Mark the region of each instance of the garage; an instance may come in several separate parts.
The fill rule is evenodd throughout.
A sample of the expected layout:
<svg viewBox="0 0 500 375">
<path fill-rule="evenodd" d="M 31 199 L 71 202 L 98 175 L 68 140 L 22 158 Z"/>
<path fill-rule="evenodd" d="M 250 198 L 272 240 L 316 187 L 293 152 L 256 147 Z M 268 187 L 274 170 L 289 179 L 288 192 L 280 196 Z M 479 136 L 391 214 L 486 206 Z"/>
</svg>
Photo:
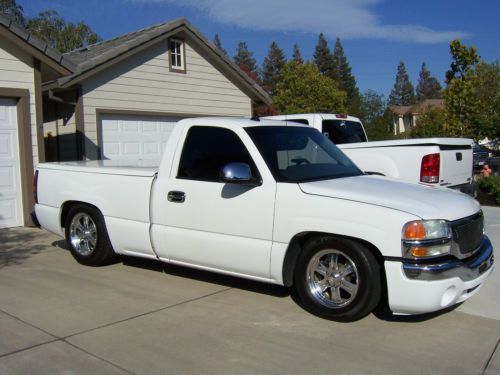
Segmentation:
<svg viewBox="0 0 500 375">
<path fill-rule="evenodd" d="M 176 122 L 182 119 L 181 117 L 150 116 L 138 115 L 108 114 L 101 114 L 100 117 L 102 133 L 102 148 L 101 155 L 102 159 L 115 160 L 142 160 L 155 161 L 159 162 L 167 141 L 174 127 Z"/>
<path fill-rule="evenodd" d="M 5 228 L 19 226 L 23 225 L 22 193 L 21 184 L 20 162 L 16 106 L 16 101 L 12 99 L 4 99 L 0 98 L 0 228 Z"/>
</svg>

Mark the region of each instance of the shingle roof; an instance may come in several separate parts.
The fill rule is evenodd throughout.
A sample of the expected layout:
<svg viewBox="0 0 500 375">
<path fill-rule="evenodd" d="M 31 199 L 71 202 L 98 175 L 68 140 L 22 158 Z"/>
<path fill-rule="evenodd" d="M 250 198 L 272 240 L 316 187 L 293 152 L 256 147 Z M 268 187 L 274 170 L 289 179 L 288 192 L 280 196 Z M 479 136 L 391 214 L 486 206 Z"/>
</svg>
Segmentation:
<svg viewBox="0 0 500 375">
<path fill-rule="evenodd" d="M 63 55 L 65 59 L 69 59 L 77 66 L 72 75 L 60 78 L 58 81 L 59 87 L 66 87 L 78 82 L 83 77 L 104 64 L 112 63 L 117 57 L 140 50 L 140 47 L 149 42 L 162 39 L 176 31 L 188 31 L 200 41 L 220 59 L 226 69 L 236 74 L 253 95 L 264 103 L 270 104 L 272 101 L 268 94 L 254 81 L 250 78 L 223 53 L 210 42 L 185 18 L 179 18 L 171 21 L 155 25 L 85 47 L 70 52 Z"/>
<path fill-rule="evenodd" d="M 71 60 L 62 55 L 57 51 L 53 49 L 44 41 L 38 38 L 23 28 L 14 23 L 11 19 L 0 13 L 0 26 L 5 28 L 28 44 L 30 46 L 34 48 L 40 52 L 46 57 L 72 72 L 76 69 L 76 64 Z"/>
<path fill-rule="evenodd" d="M 396 114 L 400 116 L 411 114 L 419 114 L 423 112 L 427 109 L 431 107 L 436 108 L 443 108 L 445 104 L 444 99 L 425 99 L 415 104 L 408 106 L 390 106 L 391 111 Z"/>
</svg>

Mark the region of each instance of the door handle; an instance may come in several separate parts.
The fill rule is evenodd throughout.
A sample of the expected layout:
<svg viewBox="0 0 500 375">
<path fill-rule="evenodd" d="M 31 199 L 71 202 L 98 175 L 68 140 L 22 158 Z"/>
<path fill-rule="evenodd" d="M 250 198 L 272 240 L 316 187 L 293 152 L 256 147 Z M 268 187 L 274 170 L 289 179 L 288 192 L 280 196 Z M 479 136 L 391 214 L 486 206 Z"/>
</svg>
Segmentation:
<svg viewBox="0 0 500 375">
<path fill-rule="evenodd" d="M 167 197 L 168 201 L 176 203 L 183 203 L 185 200 L 185 193 L 181 191 L 169 191 Z"/>
</svg>

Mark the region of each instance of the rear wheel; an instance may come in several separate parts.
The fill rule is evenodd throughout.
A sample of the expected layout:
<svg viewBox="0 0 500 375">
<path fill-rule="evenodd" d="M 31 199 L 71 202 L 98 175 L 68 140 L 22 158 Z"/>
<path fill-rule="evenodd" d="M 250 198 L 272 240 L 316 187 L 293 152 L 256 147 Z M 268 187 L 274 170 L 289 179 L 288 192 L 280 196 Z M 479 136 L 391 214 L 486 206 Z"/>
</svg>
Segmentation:
<svg viewBox="0 0 500 375">
<path fill-rule="evenodd" d="M 67 243 L 74 258 L 81 264 L 92 266 L 99 266 L 108 264 L 113 262 L 118 258 L 112 247 L 107 232 L 103 216 L 96 208 L 85 205 L 78 205 L 73 207 L 69 210 L 65 225 L 65 233 Z"/>
<path fill-rule="evenodd" d="M 380 266 L 372 253 L 362 245 L 352 240 L 327 237 L 319 237 L 309 241 L 300 255 L 297 261 L 294 284 L 298 295 L 304 307 L 309 311 L 319 316 L 338 321 L 351 321 L 358 320 L 372 311 L 380 301 L 381 295 L 381 289 Z"/>
</svg>

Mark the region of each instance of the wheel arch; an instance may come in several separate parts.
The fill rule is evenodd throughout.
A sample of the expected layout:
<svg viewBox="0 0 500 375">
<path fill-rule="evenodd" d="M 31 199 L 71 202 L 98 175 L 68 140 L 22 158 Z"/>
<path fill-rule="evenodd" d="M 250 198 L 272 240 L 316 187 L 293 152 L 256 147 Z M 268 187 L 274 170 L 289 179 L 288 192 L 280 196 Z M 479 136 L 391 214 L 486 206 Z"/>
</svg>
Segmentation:
<svg viewBox="0 0 500 375">
<path fill-rule="evenodd" d="M 380 250 L 370 242 L 356 237 L 354 237 L 325 232 L 316 232 L 310 231 L 308 232 L 302 232 L 297 234 L 291 239 L 284 258 L 282 271 L 283 283 L 285 286 L 290 287 L 293 285 L 294 273 L 297 259 L 304 246 L 310 239 L 318 237 L 329 237 L 341 239 L 346 239 L 357 242 L 367 248 L 375 257 L 379 263 L 382 274 L 381 276 L 384 286 L 385 282 L 385 274 L 383 264 L 384 258 Z"/>
<path fill-rule="evenodd" d="M 96 206 L 87 202 L 74 200 L 70 200 L 65 202 L 61 205 L 60 222 L 61 228 L 64 228 L 67 218 L 69 211 L 75 206 L 80 205 L 84 205 L 90 207 L 91 207 L 102 213 L 100 209 Z"/>
</svg>

